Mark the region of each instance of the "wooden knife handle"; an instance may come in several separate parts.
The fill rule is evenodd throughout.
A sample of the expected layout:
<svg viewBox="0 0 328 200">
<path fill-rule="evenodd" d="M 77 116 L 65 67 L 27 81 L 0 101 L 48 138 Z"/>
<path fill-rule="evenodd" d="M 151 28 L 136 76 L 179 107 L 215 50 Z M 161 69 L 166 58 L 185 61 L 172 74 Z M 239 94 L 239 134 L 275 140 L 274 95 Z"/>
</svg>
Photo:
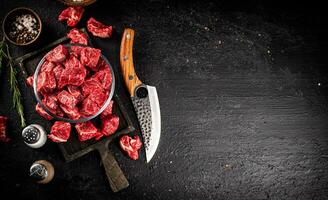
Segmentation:
<svg viewBox="0 0 328 200">
<path fill-rule="evenodd" d="M 121 169 L 115 159 L 113 155 L 110 153 L 107 145 L 105 145 L 101 147 L 98 147 L 98 151 L 99 151 L 106 174 L 111 188 L 113 192 L 117 192 L 129 186 L 129 184 Z"/>
<path fill-rule="evenodd" d="M 134 34 L 134 30 L 130 29 L 131 28 L 126 28 L 124 31 L 122 38 L 120 50 L 120 59 L 121 69 L 126 86 L 129 92 L 131 97 L 133 97 L 135 92 L 135 88 L 142 84 L 142 83 L 137 76 L 134 68 L 133 59 L 133 48 Z"/>
</svg>

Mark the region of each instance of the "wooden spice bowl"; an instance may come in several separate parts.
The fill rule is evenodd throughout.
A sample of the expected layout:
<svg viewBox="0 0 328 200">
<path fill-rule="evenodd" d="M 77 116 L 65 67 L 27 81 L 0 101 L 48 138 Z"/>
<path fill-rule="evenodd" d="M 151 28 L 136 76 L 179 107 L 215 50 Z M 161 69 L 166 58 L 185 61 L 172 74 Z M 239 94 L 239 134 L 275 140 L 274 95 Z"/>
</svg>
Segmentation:
<svg viewBox="0 0 328 200">
<path fill-rule="evenodd" d="M 69 6 L 87 6 L 96 2 L 96 0 L 57 0 Z"/>
<path fill-rule="evenodd" d="M 23 46 L 25 46 L 31 44 L 36 41 L 39 37 L 41 33 L 42 28 L 42 24 L 41 20 L 39 16 L 36 12 L 29 8 L 23 7 L 19 7 L 10 11 L 5 17 L 2 24 L 2 27 L 5 38 L 10 42 L 16 45 Z M 35 29 L 33 33 L 33 36 L 30 34 L 31 39 L 25 42 L 20 42 L 18 41 L 18 37 L 14 38 L 11 34 L 13 24 L 15 21 L 16 17 L 23 16 L 21 15 L 26 15 L 29 14 L 35 19 L 35 24 L 33 29 Z"/>
</svg>

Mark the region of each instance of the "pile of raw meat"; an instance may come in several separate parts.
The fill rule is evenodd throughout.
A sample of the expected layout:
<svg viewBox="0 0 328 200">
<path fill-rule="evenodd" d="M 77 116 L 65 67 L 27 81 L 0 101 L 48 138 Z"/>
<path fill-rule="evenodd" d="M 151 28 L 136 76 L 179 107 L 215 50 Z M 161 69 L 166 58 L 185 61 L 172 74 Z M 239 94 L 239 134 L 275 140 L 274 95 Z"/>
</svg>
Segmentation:
<svg viewBox="0 0 328 200">
<path fill-rule="evenodd" d="M 37 90 L 42 100 L 43 105 L 47 107 L 50 112 L 57 116 L 69 118 L 75 120 L 92 116 L 100 110 L 108 98 L 112 83 L 112 75 L 109 66 L 102 58 L 100 49 L 84 46 L 72 46 L 69 48 L 62 45 L 59 45 L 47 54 L 39 72 L 37 83 Z M 101 114 L 102 125 L 98 129 L 91 121 L 75 125 L 80 140 L 84 141 L 92 138 L 99 139 L 103 136 L 107 136 L 112 134 L 117 130 L 119 123 L 119 118 L 112 113 L 113 101 L 109 105 Z M 71 125 L 65 122 L 56 122 L 53 126 L 49 138 L 56 142 L 66 142 L 70 135 Z M 66 35 L 71 39 L 71 43 L 77 43 L 87 45 L 88 43 L 87 36 L 82 32 L 77 29 L 73 29 Z M 48 120 L 54 119 L 38 103 L 35 110 L 43 117 Z M 33 77 L 27 78 L 27 84 L 33 86 Z"/>
<path fill-rule="evenodd" d="M 89 117 L 97 113 L 104 104 L 107 99 L 110 92 L 112 81 L 112 75 L 109 67 L 101 57 L 101 51 L 95 48 L 78 46 L 72 46 L 70 52 L 64 45 L 59 45 L 51 51 L 45 56 L 45 60 L 39 72 L 37 83 L 37 91 L 42 98 L 42 102 L 49 110 L 52 114 L 62 117 L 66 117 L 75 120 L 82 118 Z M 45 112 L 40 105 L 37 105 L 36 110 L 44 117 L 49 120 L 53 118 Z M 34 78 L 30 77 L 28 82 L 31 82 Z"/>
</svg>

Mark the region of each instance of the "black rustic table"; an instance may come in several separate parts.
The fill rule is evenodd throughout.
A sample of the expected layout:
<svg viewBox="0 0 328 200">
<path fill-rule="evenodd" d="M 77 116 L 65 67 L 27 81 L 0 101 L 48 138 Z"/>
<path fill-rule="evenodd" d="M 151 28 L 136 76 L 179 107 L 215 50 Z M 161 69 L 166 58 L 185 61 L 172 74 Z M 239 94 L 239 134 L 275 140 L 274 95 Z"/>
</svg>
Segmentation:
<svg viewBox="0 0 328 200">
<path fill-rule="evenodd" d="M 143 150 L 139 161 L 132 161 L 120 151 L 117 140 L 109 146 L 130 183 L 129 188 L 117 193 L 111 192 L 97 152 L 92 153 L 70 163 L 66 163 L 55 143 L 49 142 L 39 150 L 28 148 L 20 137 L 21 131 L 16 113 L 12 108 L 11 97 L 8 82 L 8 69 L 4 70 L 0 80 L 0 115 L 9 116 L 8 133 L 11 143 L 0 143 L 0 183 L 1 199 L 69 200 L 112 199 L 319 199 L 328 199 L 328 145 L 327 68 L 327 16 L 324 5 L 298 2 L 294 4 L 281 1 L 264 2 L 260 1 L 167 1 L 153 0 L 145 1 L 100 0 L 95 4 L 88 7 L 79 25 L 81 29 L 90 16 L 115 27 L 115 33 L 110 40 L 94 39 L 95 45 L 103 49 L 115 69 L 118 81 L 118 89 L 124 91 L 119 68 L 119 46 L 123 27 L 133 27 L 136 31 L 134 55 L 136 69 L 141 80 L 157 87 L 162 112 L 162 134 L 159 148 L 150 164 L 145 164 Z M 22 1 L 0 0 L 0 20 L 12 8 L 21 6 L 32 7 L 41 17 L 44 25 L 40 46 L 10 48 L 15 56 L 21 55 L 62 36 L 70 29 L 56 20 L 64 5 L 54 0 L 38 0 Z M 28 171 L 32 161 L 45 158 L 54 164 L 56 171 L 54 180 L 46 185 L 33 184 L 28 178 Z M 44 123 L 35 111 L 33 97 L 20 79 L 27 123 Z M 126 105 L 131 112 L 131 105 Z"/>
</svg>

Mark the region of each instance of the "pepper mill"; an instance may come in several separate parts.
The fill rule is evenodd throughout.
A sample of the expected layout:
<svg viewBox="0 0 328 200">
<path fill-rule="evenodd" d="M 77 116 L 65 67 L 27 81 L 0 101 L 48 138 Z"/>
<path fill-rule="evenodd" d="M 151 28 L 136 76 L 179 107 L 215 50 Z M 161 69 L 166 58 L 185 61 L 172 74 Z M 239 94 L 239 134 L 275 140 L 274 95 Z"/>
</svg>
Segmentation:
<svg viewBox="0 0 328 200">
<path fill-rule="evenodd" d="M 39 148 L 43 146 L 46 143 L 47 139 L 47 135 L 45 129 L 41 126 L 37 124 L 31 124 L 23 129 L 22 134 L 23 139 L 25 143 L 26 144 L 31 147 L 34 148 Z"/>
<path fill-rule="evenodd" d="M 44 184 L 48 183 L 53 179 L 54 175 L 54 169 L 53 165 L 49 162 L 45 160 L 38 160 L 33 163 L 30 168 L 30 177 L 36 181 L 40 184 Z"/>
</svg>

